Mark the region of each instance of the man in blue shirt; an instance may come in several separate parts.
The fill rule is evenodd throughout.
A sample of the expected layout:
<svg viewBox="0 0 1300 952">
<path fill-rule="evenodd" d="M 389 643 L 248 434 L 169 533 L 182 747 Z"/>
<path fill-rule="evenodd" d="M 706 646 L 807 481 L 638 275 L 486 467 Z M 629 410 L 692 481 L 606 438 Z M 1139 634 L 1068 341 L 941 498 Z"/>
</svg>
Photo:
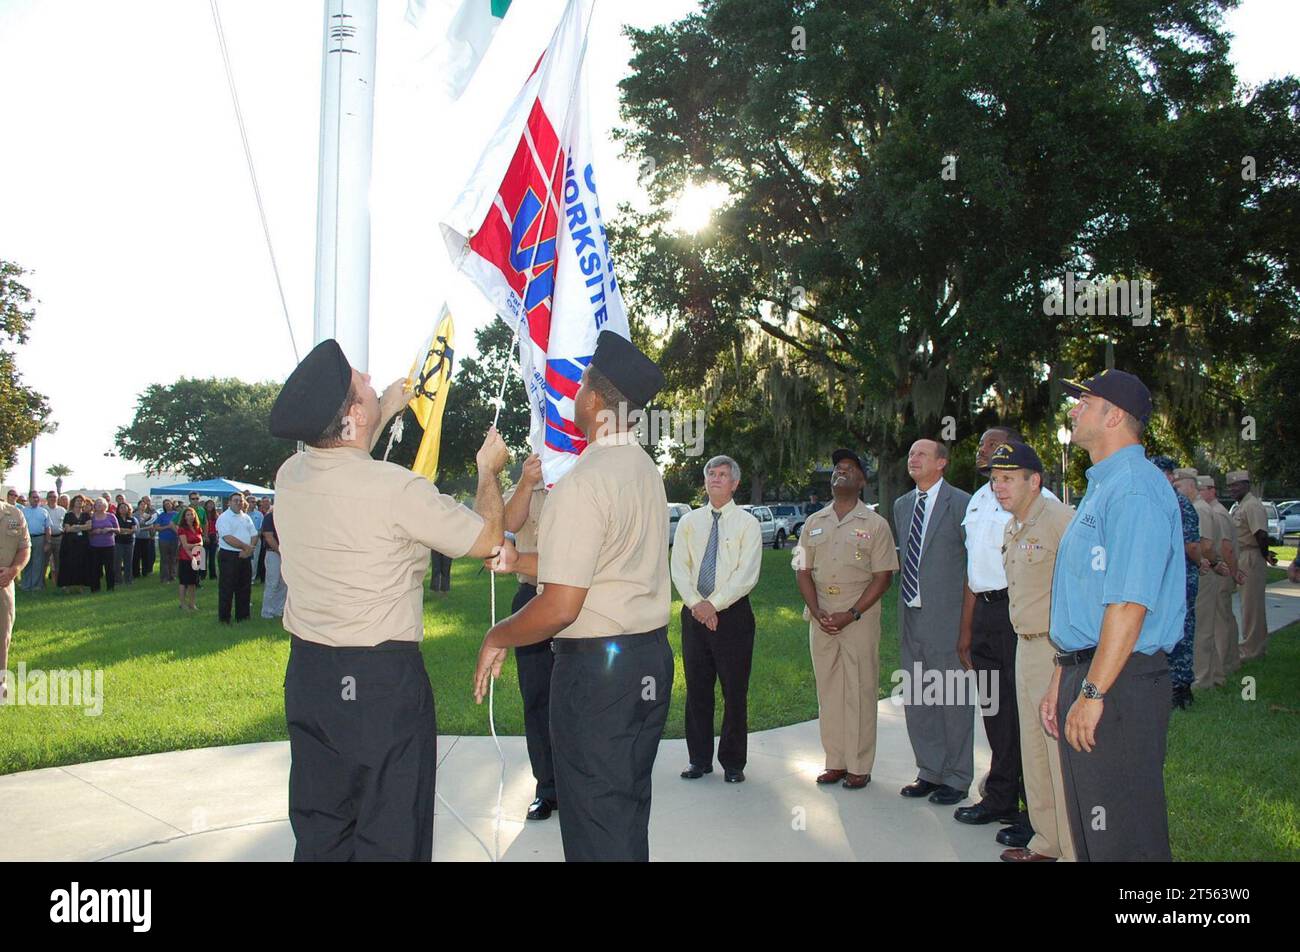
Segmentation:
<svg viewBox="0 0 1300 952">
<path fill-rule="evenodd" d="M 1069 414 L 1073 424 L 1073 441 L 1089 452 L 1088 489 L 1061 543 L 1054 573 L 1050 633 L 1058 652 L 1054 681 L 1039 709 L 1045 730 L 1059 741 L 1064 785 L 1077 857 L 1081 861 L 1170 861 L 1163 769 L 1172 693 L 1167 655 L 1183 636 L 1186 602 L 1182 523 L 1178 505 L 1163 474 L 1145 458 L 1141 437 L 1152 408 L 1149 390 L 1137 377 L 1111 369 L 1081 383 L 1065 383 L 1066 393 L 1079 399 Z"/>
<path fill-rule="evenodd" d="M 33 490 L 30 495 L 30 505 L 22 507 L 30 538 L 31 555 L 22 575 L 21 590 L 29 592 L 43 589 L 46 561 L 49 554 L 52 528 L 49 510 L 42 506 L 39 493 Z"/>
</svg>

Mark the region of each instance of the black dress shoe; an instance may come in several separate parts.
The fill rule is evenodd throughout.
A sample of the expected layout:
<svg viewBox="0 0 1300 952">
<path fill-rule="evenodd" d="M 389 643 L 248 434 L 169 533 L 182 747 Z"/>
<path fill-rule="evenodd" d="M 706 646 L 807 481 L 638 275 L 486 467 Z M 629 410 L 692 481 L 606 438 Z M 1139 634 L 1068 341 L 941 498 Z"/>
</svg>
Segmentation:
<svg viewBox="0 0 1300 952">
<path fill-rule="evenodd" d="M 688 764 L 687 768 L 681 772 L 680 776 L 684 779 L 688 779 L 692 780 L 701 778 L 703 775 L 712 773 L 713 769 L 712 765 L 707 766 L 702 768 L 694 764 Z"/>
<path fill-rule="evenodd" d="M 1012 848 L 1022 849 L 1027 848 L 1029 843 L 1033 836 L 1033 829 L 1027 826 L 1018 824 L 1009 826 L 999 831 L 996 836 L 996 841 L 1000 844 Z"/>
<path fill-rule="evenodd" d="M 904 787 L 900 791 L 900 795 L 910 798 L 917 798 L 924 797 L 928 795 L 939 788 L 939 785 L 922 779 L 918 777 L 916 781 Z"/>
<path fill-rule="evenodd" d="M 960 802 L 967 797 L 967 790 L 958 790 L 948 785 L 941 785 L 930 794 L 929 799 L 931 803 L 942 805 L 954 805 Z"/>
<path fill-rule="evenodd" d="M 554 810 L 558 809 L 557 801 L 539 797 L 532 802 L 526 816 L 527 820 L 544 820 L 549 818 Z"/>
<path fill-rule="evenodd" d="M 728 783 L 741 783 L 745 781 L 745 776 L 743 770 L 736 770 L 726 769 L 724 772 L 724 780 Z"/>
<path fill-rule="evenodd" d="M 1018 810 L 1014 809 L 1002 810 L 997 810 L 988 806 L 986 801 L 982 801 L 972 806 L 960 807 L 954 812 L 954 818 L 959 822 L 974 825 L 981 825 L 993 822 L 1008 824 L 1016 823 L 1020 819 Z"/>
</svg>

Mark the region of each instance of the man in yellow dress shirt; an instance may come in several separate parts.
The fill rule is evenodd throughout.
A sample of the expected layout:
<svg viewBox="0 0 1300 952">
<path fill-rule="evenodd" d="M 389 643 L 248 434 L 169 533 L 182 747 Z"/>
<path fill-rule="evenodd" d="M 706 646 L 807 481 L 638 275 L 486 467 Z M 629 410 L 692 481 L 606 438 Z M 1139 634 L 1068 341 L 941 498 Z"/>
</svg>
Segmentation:
<svg viewBox="0 0 1300 952">
<path fill-rule="evenodd" d="M 475 699 L 481 702 L 508 649 L 555 637 L 550 706 L 552 748 L 563 850 L 567 861 L 648 861 L 652 769 L 668 713 L 675 667 L 666 631 L 670 606 L 667 501 L 661 474 L 628 425 L 630 412 L 643 408 L 665 383 L 660 370 L 627 339 L 603 330 L 574 400 L 574 419 L 589 441 L 574 467 L 554 484 L 542 511 L 537 555 L 516 555 L 514 546 L 506 545 L 495 570 L 536 575 L 539 595 L 486 633 L 474 679 Z"/>
<path fill-rule="evenodd" d="M 866 473 L 858 455 L 845 448 L 833 452 L 832 503 L 806 519 L 795 558 L 798 586 L 804 600 L 819 706 L 819 722 L 826 769 L 815 779 L 820 785 L 841 782 L 846 789 L 860 789 L 868 785 L 875 758 L 879 674 L 880 602 L 899 565 L 893 535 L 886 520 L 866 506 L 860 497 Z"/>
<path fill-rule="evenodd" d="M 755 619 L 747 596 L 758 580 L 762 549 L 761 527 L 753 515 L 735 505 L 732 497 L 740 481 L 740 466 L 728 456 L 714 456 L 704 467 L 704 482 L 709 504 L 686 515 L 679 523 L 671 553 L 671 575 L 684 604 L 681 614 L 683 660 L 686 684 L 685 727 L 689 762 L 681 777 L 693 780 L 712 772 L 715 681 L 721 682 L 725 710 L 717 752 L 726 783 L 743 783 L 747 756 L 747 695 L 754 646 Z"/>
</svg>

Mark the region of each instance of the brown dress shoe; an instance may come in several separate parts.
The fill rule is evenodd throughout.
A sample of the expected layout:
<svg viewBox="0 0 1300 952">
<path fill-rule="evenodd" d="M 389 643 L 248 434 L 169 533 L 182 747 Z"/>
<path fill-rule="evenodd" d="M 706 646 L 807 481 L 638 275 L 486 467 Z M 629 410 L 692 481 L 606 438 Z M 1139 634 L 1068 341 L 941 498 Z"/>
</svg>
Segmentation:
<svg viewBox="0 0 1300 952">
<path fill-rule="evenodd" d="M 842 786 L 847 789 L 863 789 L 870 781 L 870 774 L 860 775 L 848 773 L 843 781 Z"/>
<path fill-rule="evenodd" d="M 1056 862 L 1056 858 L 1037 853 L 1027 848 L 1015 848 L 1004 850 L 1000 855 L 1001 860 L 1007 862 Z"/>
<path fill-rule="evenodd" d="M 847 776 L 847 770 L 843 769 L 830 769 L 828 768 L 816 778 L 816 783 L 821 784 L 833 784 L 839 782 Z"/>
</svg>

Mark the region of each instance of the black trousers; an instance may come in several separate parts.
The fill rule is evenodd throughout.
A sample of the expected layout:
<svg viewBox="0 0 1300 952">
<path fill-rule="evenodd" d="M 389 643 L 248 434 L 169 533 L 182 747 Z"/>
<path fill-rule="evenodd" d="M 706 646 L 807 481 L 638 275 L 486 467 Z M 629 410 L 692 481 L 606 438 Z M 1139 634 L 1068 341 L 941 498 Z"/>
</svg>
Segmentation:
<svg viewBox="0 0 1300 952">
<path fill-rule="evenodd" d="M 1057 717 L 1063 784 L 1077 858 L 1081 862 L 1124 861 L 1148 862 L 1171 861 L 1163 771 L 1172 699 L 1170 674 L 1166 653 L 1159 651 L 1152 655 L 1133 653 L 1105 697 L 1102 714 L 1096 728 L 1094 750 L 1084 753 L 1075 751 L 1064 737 L 1067 714 L 1078 698 L 1090 661 L 1062 668 Z"/>
<path fill-rule="evenodd" d="M 132 570 L 133 576 L 137 578 L 151 576 L 155 559 L 155 541 L 151 538 L 136 538 L 133 555 Z"/>
<path fill-rule="evenodd" d="M 432 861 L 437 732 L 433 693 L 417 642 L 386 642 L 373 648 L 333 648 L 293 637 L 285 679 L 285 712 L 290 743 L 289 816 L 296 840 L 294 861 Z"/>
<path fill-rule="evenodd" d="M 250 617 L 251 588 L 251 560 L 240 557 L 238 552 L 222 549 L 218 552 L 220 565 L 218 611 L 219 622 L 230 622 L 233 602 L 235 620 L 243 621 Z"/>
<path fill-rule="evenodd" d="M 1009 618 L 1009 600 L 987 602 L 976 596 L 972 625 L 971 659 L 974 670 L 980 675 L 981 689 L 990 693 L 996 689 L 996 697 L 981 697 L 982 719 L 991 750 L 991 762 L 983 800 L 992 810 L 1016 812 L 1024 795 L 1024 780 L 1020 744 L 1015 665 L 1018 637 Z"/>
<path fill-rule="evenodd" d="M 515 648 L 515 655 L 523 707 L 526 741 L 531 768 L 536 782 L 535 797 L 556 801 L 555 773 L 550 732 L 550 691 L 554 656 L 551 638 L 539 643 Z M 536 594 L 536 586 L 520 582 L 512 602 L 512 613 L 520 611 Z"/>
<path fill-rule="evenodd" d="M 674 673 L 672 652 L 665 627 L 651 632 L 606 638 L 555 638 L 551 691 L 551 727 L 562 842 L 566 861 L 645 861 L 649 860 L 648 829 L 651 804 L 651 772 L 667 718 Z"/>
<path fill-rule="evenodd" d="M 208 578 L 215 579 L 218 577 L 218 556 L 221 551 L 217 541 L 209 542 L 205 541 L 204 545 Z"/>
<path fill-rule="evenodd" d="M 688 608 L 681 609 L 682 649 L 686 685 L 685 730 L 690 763 L 702 768 L 712 766 L 714 749 L 715 682 L 721 681 L 724 711 L 717 751 L 719 761 L 725 770 L 743 770 L 747 761 L 747 693 L 752 664 L 755 630 L 755 619 L 747 596 L 718 613 L 718 630 L 712 631 L 696 621 Z"/>
<path fill-rule="evenodd" d="M 264 540 L 259 540 L 255 577 L 258 582 L 264 583 L 266 577 L 265 562 L 267 547 Z"/>
<path fill-rule="evenodd" d="M 100 589 L 101 572 L 106 581 L 107 591 L 113 591 L 115 586 L 115 571 L 114 567 L 116 552 L 116 545 L 103 547 L 89 547 L 90 590 L 97 593 Z"/>
<path fill-rule="evenodd" d="M 431 550 L 431 566 L 432 572 L 431 591 L 450 592 L 452 558 L 434 550 Z"/>
</svg>

